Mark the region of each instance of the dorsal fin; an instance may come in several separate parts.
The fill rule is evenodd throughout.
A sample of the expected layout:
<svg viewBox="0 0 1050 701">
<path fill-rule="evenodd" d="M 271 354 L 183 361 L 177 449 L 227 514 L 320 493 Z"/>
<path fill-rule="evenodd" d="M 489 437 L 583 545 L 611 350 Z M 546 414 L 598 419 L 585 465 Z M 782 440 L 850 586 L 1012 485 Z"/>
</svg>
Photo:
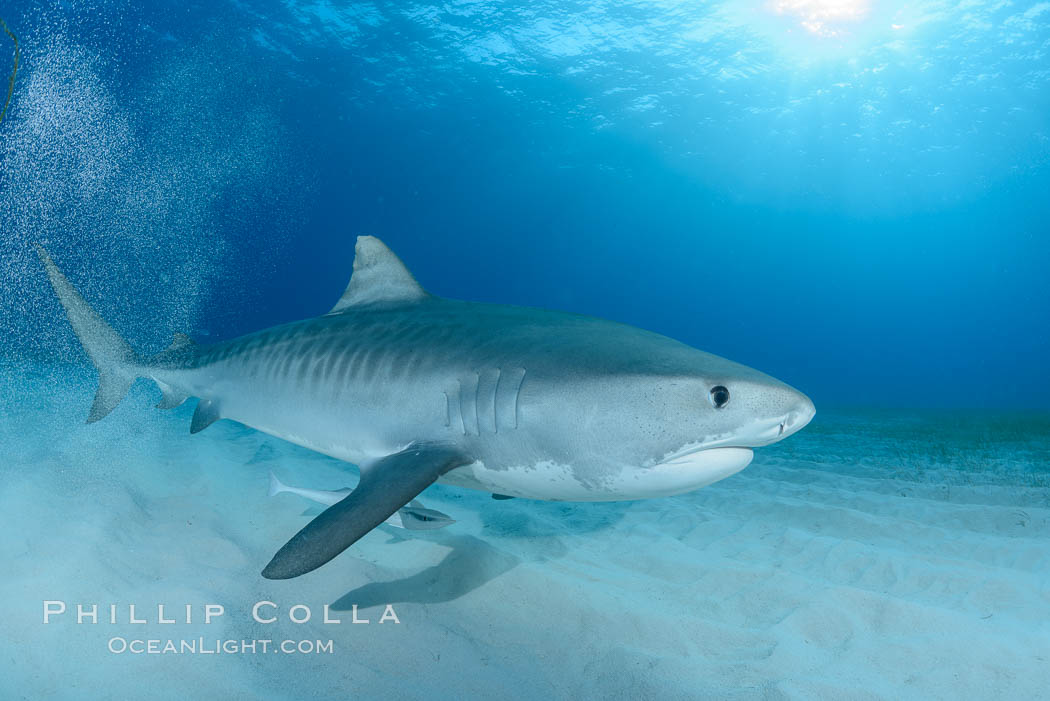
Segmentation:
<svg viewBox="0 0 1050 701">
<path fill-rule="evenodd" d="M 183 333 L 175 333 L 172 343 L 164 350 L 151 358 L 152 361 L 161 362 L 173 362 L 184 359 L 195 352 L 197 344 L 187 335 Z"/>
<path fill-rule="evenodd" d="M 371 236 L 359 236 L 356 244 L 352 275 L 348 286 L 342 296 L 329 313 L 337 313 L 353 306 L 382 302 L 412 302 L 424 299 L 429 295 L 417 282 L 399 258 L 378 238 Z"/>
<path fill-rule="evenodd" d="M 184 333 L 176 332 L 174 335 L 172 342 L 166 350 L 170 352 L 189 346 L 195 345 L 191 337 Z"/>
</svg>

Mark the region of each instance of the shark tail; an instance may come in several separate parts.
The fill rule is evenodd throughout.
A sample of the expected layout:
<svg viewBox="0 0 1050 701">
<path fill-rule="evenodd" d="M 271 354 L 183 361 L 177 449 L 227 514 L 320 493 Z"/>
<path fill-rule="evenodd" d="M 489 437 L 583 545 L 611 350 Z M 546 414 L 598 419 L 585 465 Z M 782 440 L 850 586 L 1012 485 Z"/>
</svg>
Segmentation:
<svg viewBox="0 0 1050 701">
<path fill-rule="evenodd" d="M 282 483 L 272 471 L 269 472 L 269 487 L 268 496 L 272 497 L 287 490 L 287 486 Z"/>
<path fill-rule="evenodd" d="M 99 373 L 99 385 L 87 421 L 92 423 L 101 419 L 111 412 L 128 392 L 142 365 L 142 361 L 124 339 L 97 314 L 56 266 L 45 249 L 38 244 L 34 244 L 36 251 L 44 265 L 51 284 L 67 315 L 77 337 Z"/>
</svg>

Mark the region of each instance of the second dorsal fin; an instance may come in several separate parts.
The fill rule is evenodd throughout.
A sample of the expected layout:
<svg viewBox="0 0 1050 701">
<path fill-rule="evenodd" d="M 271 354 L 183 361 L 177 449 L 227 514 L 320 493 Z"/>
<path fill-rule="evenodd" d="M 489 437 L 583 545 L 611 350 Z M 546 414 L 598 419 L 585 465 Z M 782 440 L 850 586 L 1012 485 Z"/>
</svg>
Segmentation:
<svg viewBox="0 0 1050 701">
<path fill-rule="evenodd" d="M 348 286 L 339 300 L 329 313 L 338 313 L 350 307 L 381 302 L 415 302 L 425 298 L 429 295 L 417 282 L 402 262 L 382 241 L 372 236 L 361 236 L 357 239 L 352 275 Z"/>
<path fill-rule="evenodd" d="M 179 332 L 174 333 L 172 342 L 167 349 L 168 351 L 172 351 L 195 345 L 195 343 L 189 335 Z"/>
</svg>

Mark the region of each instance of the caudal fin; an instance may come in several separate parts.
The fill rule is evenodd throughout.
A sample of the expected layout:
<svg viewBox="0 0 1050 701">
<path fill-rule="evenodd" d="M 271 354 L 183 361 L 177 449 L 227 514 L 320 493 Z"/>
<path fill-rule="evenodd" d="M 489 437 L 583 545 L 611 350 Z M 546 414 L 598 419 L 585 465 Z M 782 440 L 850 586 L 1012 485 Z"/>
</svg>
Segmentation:
<svg viewBox="0 0 1050 701">
<path fill-rule="evenodd" d="M 38 244 L 33 244 L 45 268 L 52 286 L 69 319 L 75 333 L 99 373 L 99 385 L 87 421 L 91 423 L 99 420 L 111 412 L 128 392 L 136 376 L 135 367 L 140 361 L 129 345 L 89 305 L 57 267 L 45 249 Z"/>
<path fill-rule="evenodd" d="M 287 490 L 287 488 L 277 477 L 272 471 L 269 474 L 269 489 L 268 496 L 272 497 Z"/>
</svg>

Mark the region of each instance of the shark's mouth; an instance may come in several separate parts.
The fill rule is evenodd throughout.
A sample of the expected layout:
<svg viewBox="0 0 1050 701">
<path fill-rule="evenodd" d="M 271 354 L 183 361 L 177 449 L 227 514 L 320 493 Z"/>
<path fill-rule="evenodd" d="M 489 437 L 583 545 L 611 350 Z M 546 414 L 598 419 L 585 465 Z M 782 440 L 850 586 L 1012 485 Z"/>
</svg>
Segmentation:
<svg viewBox="0 0 1050 701">
<path fill-rule="evenodd" d="M 753 451 L 748 447 L 725 446 L 710 448 L 695 448 L 677 453 L 653 467 L 654 473 L 664 475 L 669 481 L 688 486 L 689 490 L 703 487 L 732 475 L 748 466 L 753 458 Z"/>
<path fill-rule="evenodd" d="M 731 451 L 745 451 L 752 454 L 752 448 L 747 446 L 718 445 L 716 446 L 706 446 L 687 448 L 670 455 L 661 461 L 659 465 L 673 465 L 696 464 L 718 460 L 734 453 Z"/>
<path fill-rule="evenodd" d="M 736 450 L 749 450 L 775 443 L 796 432 L 808 423 L 811 415 L 800 420 L 798 415 L 793 413 L 786 416 L 753 424 L 737 431 L 708 437 L 703 440 L 688 444 L 676 451 L 667 455 L 661 460 L 659 464 L 676 464 L 680 461 L 696 459 L 702 453 L 713 453 L 719 450 L 731 449 Z M 716 456 L 712 454 L 705 457 L 714 461 Z"/>
</svg>

